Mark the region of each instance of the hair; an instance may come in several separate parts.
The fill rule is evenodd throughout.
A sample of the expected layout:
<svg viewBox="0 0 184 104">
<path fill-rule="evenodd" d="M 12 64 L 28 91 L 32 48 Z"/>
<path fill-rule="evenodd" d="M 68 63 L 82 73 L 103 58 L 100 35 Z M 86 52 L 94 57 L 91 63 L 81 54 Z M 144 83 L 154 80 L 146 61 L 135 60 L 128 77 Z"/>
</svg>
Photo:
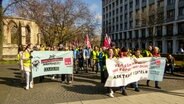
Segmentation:
<svg viewBox="0 0 184 104">
<path fill-rule="evenodd" d="M 124 48 L 121 48 L 121 52 L 128 52 L 128 49 L 126 47 L 122 47 Z"/>
</svg>

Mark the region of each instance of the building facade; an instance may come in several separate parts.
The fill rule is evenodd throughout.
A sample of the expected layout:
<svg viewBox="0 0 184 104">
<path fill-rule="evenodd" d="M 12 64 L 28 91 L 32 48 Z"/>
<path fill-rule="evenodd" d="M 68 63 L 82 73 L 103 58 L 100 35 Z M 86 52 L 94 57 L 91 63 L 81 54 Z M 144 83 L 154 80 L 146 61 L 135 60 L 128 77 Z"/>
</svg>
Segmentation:
<svg viewBox="0 0 184 104">
<path fill-rule="evenodd" d="M 13 60 L 17 58 L 18 48 L 19 45 L 25 45 L 29 43 L 34 44 L 32 45 L 40 44 L 40 38 L 41 40 L 39 27 L 35 22 L 35 21 L 23 18 L 17 17 L 4 17 L 3 20 L 3 35 L 4 33 L 3 42 L 3 47 L 2 56 L 3 60 Z"/>
<path fill-rule="evenodd" d="M 111 36 L 113 42 L 114 41 L 118 47 L 126 47 L 131 49 L 138 48 L 144 49 L 148 47 L 149 45 L 158 46 L 163 54 L 170 53 L 176 54 L 176 53 L 180 52 L 181 47 L 182 48 L 184 49 L 184 0 L 102 0 L 102 15 L 103 20 L 102 27 L 102 36 L 106 34 L 106 33 Z"/>
</svg>

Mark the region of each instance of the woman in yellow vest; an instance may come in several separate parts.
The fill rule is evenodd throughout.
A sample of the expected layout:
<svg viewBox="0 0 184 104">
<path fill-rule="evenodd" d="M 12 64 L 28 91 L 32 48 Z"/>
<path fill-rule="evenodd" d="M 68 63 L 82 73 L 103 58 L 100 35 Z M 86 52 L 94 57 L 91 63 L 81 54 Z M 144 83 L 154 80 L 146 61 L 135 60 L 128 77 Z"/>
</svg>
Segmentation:
<svg viewBox="0 0 184 104">
<path fill-rule="evenodd" d="M 33 79 L 31 77 L 31 56 L 30 51 L 31 53 L 31 47 L 30 46 L 32 45 L 28 44 L 25 49 L 23 53 L 22 59 L 23 61 L 23 69 L 25 73 L 26 77 L 26 85 L 25 89 L 28 90 L 29 88 L 33 88 Z"/>
</svg>

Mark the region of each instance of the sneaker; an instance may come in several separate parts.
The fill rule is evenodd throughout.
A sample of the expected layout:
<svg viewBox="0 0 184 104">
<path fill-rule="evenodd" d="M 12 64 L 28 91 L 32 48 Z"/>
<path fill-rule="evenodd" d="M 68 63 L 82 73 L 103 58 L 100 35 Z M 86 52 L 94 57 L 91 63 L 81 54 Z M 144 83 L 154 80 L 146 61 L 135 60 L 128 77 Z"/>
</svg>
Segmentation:
<svg viewBox="0 0 184 104">
<path fill-rule="evenodd" d="M 158 86 L 154 86 L 156 87 L 155 88 L 160 89 L 162 88 Z"/>
<path fill-rule="evenodd" d="M 114 98 L 114 96 L 112 92 L 108 94 L 110 95 L 109 96 L 112 98 Z"/>
<path fill-rule="evenodd" d="M 136 92 L 140 92 L 139 88 L 135 88 L 135 90 Z"/>
<path fill-rule="evenodd" d="M 29 86 L 26 86 L 25 89 L 28 90 L 29 90 Z"/>
<path fill-rule="evenodd" d="M 128 96 L 127 95 L 127 94 L 125 90 L 122 91 L 122 95 Z"/>
<path fill-rule="evenodd" d="M 33 84 L 30 84 L 30 88 L 33 88 Z"/>
<path fill-rule="evenodd" d="M 55 76 L 53 76 L 52 78 L 54 81 L 55 77 Z"/>
<path fill-rule="evenodd" d="M 72 82 L 73 81 L 69 81 L 68 84 L 71 84 Z"/>
</svg>

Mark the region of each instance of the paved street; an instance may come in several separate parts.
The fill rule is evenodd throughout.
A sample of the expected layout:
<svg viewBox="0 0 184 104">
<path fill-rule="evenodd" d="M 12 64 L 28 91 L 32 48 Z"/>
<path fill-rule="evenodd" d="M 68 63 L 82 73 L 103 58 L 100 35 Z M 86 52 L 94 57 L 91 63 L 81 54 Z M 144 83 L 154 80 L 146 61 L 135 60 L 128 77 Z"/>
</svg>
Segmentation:
<svg viewBox="0 0 184 104">
<path fill-rule="evenodd" d="M 177 72 L 176 75 L 172 75 L 172 76 L 168 74 L 164 77 L 164 81 L 159 84 L 162 88 L 161 90 L 153 88 L 154 82 L 151 81 L 150 85 L 153 87 L 149 87 L 145 86 L 145 81 L 140 81 L 140 92 L 133 91 L 133 88 L 127 88 L 128 96 L 121 96 L 119 89 L 115 93 L 115 98 L 111 98 L 106 95 L 106 90 L 100 82 L 100 75 L 93 72 L 87 73 L 81 72 L 77 75 L 75 75 L 73 84 L 69 85 L 62 83 L 57 79 L 53 80 L 49 77 L 45 78 L 43 82 L 39 83 L 37 77 L 35 80 L 35 84 L 34 88 L 27 91 L 23 88 L 24 86 L 22 83 L 21 85 L 19 80 L 20 76 L 20 73 L 17 66 L 13 65 L 0 65 L 0 102 L 2 104 L 57 104 L 55 103 L 62 104 L 70 103 L 77 104 L 92 104 L 90 103 L 100 104 L 104 103 L 111 104 L 121 103 L 126 104 L 163 104 L 183 104 L 184 100 L 184 76 L 183 72 L 181 73 Z"/>
</svg>

